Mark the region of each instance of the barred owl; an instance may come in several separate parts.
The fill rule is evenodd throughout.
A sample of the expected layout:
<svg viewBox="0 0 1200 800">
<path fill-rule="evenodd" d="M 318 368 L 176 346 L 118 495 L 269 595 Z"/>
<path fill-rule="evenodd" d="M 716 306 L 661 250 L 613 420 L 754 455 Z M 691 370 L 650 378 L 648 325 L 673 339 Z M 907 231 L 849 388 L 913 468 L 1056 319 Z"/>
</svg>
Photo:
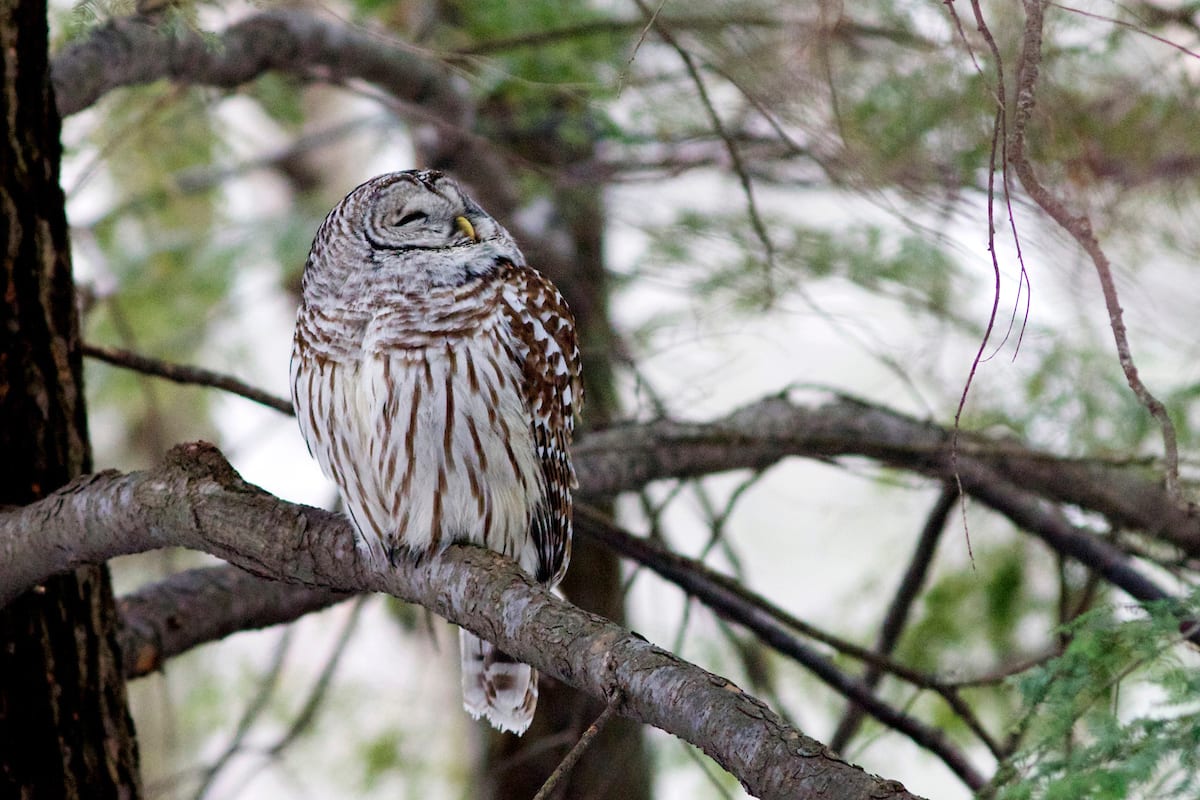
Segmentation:
<svg viewBox="0 0 1200 800">
<path fill-rule="evenodd" d="M 438 551 L 454 541 L 479 545 L 510 556 L 539 581 L 554 586 L 562 577 L 570 556 L 573 472 L 568 449 L 581 394 L 579 355 L 572 316 L 554 285 L 529 266 L 509 234 L 450 179 L 435 171 L 403 171 L 378 176 L 353 190 L 332 210 L 318 230 L 305 268 L 291 364 L 292 394 L 302 433 L 313 456 L 340 490 L 362 554 L 382 570 L 403 556 Z M 537 673 L 466 631 L 460 631 L 464 706 L 476 718 L 486 716 L 495 727 L 521 734 L 530 725 L 537 697 Z"/>
</svg>

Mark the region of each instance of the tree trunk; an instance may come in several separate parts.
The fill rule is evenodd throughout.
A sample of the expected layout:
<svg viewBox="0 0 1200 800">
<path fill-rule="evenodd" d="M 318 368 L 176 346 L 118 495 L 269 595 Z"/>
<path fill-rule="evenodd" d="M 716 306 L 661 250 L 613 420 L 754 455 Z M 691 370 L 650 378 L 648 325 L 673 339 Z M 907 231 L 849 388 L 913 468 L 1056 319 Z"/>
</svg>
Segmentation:
<svg viewBox="0 0 1200 800">
<path fill-rule="evenodd" d="M 532 265 L 550 277 L 563 294 L 577 319 L 585 394 L 582 427 L 604 427 L 620 414 L 612 366 L 616 339 L 608 309 L 609 282 L 603 259 L 603 238 L 607 219 L 601 186 L 586 184 L 551 187 L 550 198 L 556 213 L 551 230 L 570 243 L 567 253 L 541 252 L 528 246 L 524 252 Z M 493 733 L 489 738 L 484 768 L 485 780 L 479 795 L 496 800 L 524 800 L 534 795 L 573 743 L 603 710 L 603 705 L 568 686 L 544 679 L 533 725 L 523 739 Z M 598 735 L 554 796 L 560 800 L 643 800 L 650 796 L 650 771 L 641 724 L 616 716 Z M 519 116 L 499 102 L 481 108 L 484 125 L 498 127 L 490 135 L 529 161 L 567 170 L 574 163 L 586 162 L 595 156 L 595 141 L 560 134 L 561 129 L 588 130 L 588 111 L 564 103 L 559 115 L 547 114 L 536 133 L 506 126 Z M 624 626 L 626 621 L 619 561 L 613 552 L 576 536 L 570 565 L 561 587 L 568 600 Z M 545 748 L 546 740 L 558 741 L 558 746 Z"/>
<path fill-rule="evenodd" d="M 78 325 L 70 263 L 63 195 L 59 186 L 60 124 L 48 80 L 46 0 L 0 0 L 0 106 L 5 112 L 0 160 L 0 421 L 0 505 L 22 505 L 40 498 L 91 468 L 82 390 Z M 136 745 L 115 638 L 115 611 L 107 568 L 90 567 L 56 577 L 0 610 L 0 796 L 30 798 L 135 798 L 141 795 Z"/>
</svg>

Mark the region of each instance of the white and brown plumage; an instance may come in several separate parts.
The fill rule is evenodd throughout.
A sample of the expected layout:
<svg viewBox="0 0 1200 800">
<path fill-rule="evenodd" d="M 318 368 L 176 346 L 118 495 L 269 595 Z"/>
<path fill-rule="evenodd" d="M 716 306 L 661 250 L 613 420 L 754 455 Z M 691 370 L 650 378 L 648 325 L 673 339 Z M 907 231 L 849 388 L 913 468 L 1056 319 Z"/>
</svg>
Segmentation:
<svg viewBox="0 0 1200 800">
<path fill-rule="evenodd" d="M 435 171 L 407 171 L 381 175 L 356 188 L 331 211 L 317 233 L 305 270 L 291 365 L 292 394 L 303 435 L 325 473 L 337 484 L 357 533 L 358 547 L 382 570 L 406 553 L 420 554 L 462 541 L 507 554 L 541 582 L 556 585 L 568 565 L 571 535 L 571 491 L 575 482 L 568 449 L 581 396 L 578 349 L 572 316 L 554 286 L 527 264 L 509 234 L 447 177 Z M 464 705 L 473 716 L 485 715 L 497 728 L 521 733 L 530 725 L 537 696 L 536 673 L 464 630 L 461 635 Z"/>
</svg>

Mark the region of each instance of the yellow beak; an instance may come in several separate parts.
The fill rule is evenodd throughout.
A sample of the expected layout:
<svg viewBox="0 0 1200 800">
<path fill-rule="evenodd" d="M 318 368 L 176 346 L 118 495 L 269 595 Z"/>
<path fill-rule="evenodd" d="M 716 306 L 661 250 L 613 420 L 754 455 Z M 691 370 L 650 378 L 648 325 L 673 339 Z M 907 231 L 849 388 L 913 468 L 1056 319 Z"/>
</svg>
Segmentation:
<svg viewBox="0 0 1200 800">
<path fill-rule="evenodd" d="M 466 236 L 474 242 L 478 242 L 479 238 L 471 222 L 465 216 L 457 216 L 454 221 L 458 229 Z"/>
</svg>

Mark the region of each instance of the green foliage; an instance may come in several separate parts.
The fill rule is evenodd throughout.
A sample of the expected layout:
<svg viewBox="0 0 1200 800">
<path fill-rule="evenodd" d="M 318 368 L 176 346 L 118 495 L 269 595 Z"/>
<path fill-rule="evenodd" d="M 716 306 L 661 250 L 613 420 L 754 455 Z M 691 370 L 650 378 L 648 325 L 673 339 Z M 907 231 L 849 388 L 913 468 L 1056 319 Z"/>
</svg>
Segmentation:
<svg viewBox="0 0 1200 800">
<path fill-rule="evenodd" d="M 361 760 L 363 789 L 372 789 L 383 777 L 403 771 L 403 737 L 397 729 L 386 729 L 361 745 L 362 756 Z"/>
<path fill-rule="evenodd" d="M 446 8 L 456 25 L 442 32 L 447 47 L 480 53 L 469 59 L 480 93 L 493 99 L 502 98 L 514 112 L 539 117 L 546 101 L 557 102 L 560 92 L 595 91 L 606 81 L 611 79 L 621 49 L 614 41 L 611 31 L 589 28 L 589 24 L 603 21 L 604 16 L 594 5 L 573 0 L 533 0 L 516 5 L 502 0 L 480 0 L 476 2 L 446 4 Z"/>
<path fill-rule="evenodd" d="M 1200 711 L 1195 700 L 1200 694 L 1200 673 L 1195 668 L 1194 655 L 1179 653 L 1181 611 L 1161 604 L 1150 607 L 1147 614 L 1132 620 L 1119 620 L 1112 609 L 1096 609 L 1066 627 L 1072 639 L 1064 654 L 1014 681 L 1028 710 L 1019 725 L 1023 742 L 1018 753 L 1005 765 L 996 784 L 1000 800 L 1088 798 L 1092 800 L 1125 800 L 1129 798 L 1193 798 L 1200 789 Z"/>
<path fill-rule="evenodd" d="M 1161 431 L 1130 390 L 1123 373 L 1109 349 L 1095 346 L 1097 337 L 1102 340 L 1112 335 L 1099 327 L 1080 336 L 1078 330 L 1052 336 L 1040 331 L 1026 336 L 1017 362 L 1028 369 L 1022 383 L 1006 394 L 989 398 L 989 404 L 972 403 L 964 420 L 964 427 L 982 429 L 1000 424 L 1023 439 L 1064 454 L 1095 458 L 1114 457 L 1130 460 L 1149 456 L 1160 451 Z M 1181 449 L 1193 448 L 1200 433 L 1200 420 L 1195 413 L 1195 401 L 1200 395 L 1200 384 L 1192 383 L 1176 387 L 1160 395 L 1175 424 Z"/>
<path fill-rule="evenodd" d="M 951 665 L 959 669 L 970 662 L 991 663 L 1024 649 L 1017 635 L 1021 622 L 1041 615 L 1046 629 L 1052 625 L 1049 600 L 1036 591 L 1027 566 L 1036 544 L 1017 540 L 997 546 L 975 542 L 975 564 L 943 575 L 924 593 L 920 616 L 903 637 L 899 651 L 901 659 L 919 669 L 941 672 Z"/>
<path fill-rule="evenodd" d="M 820 228 L 773 215 L 764 220 L 775 252 L 777 272 L 770 274 L 761 242 L 744 215 L 710 214 L 690 210 L 682 212 L 671 225 L 649 231 L 651 241 L 646 266 L 677 282 L 683 277 L 700 297 L 730 303 L 749 312 L 764 307 L 773 294 L 799 291 L 815 279 L 842 278 L 875 294 L 887 296 L 938 317 L 953 317 L 958 299 L 960 274 L 957 264 L 935 244 L 913 235 L 903 235 L 875 225 L 856 225 L 841 229 Z"/>
<path fill-rule="evenodd" d="M 305 110 L 303 104 L 303 85 L 292 77 L 273 72 L 268 72 L 257 78 L 248 90 L 248 94 L 256 100 L 261 108 L 276 121 L 296 132 L 300 129 L 305 119 Z"/>
<path fill-rule="evenodd" d="M 989 101 L 984 78 L 974 71 L 964 74 L 958 61 L 922 60 L 882 75 L 863 75 L 864 83 L 846 97 L 841 129 L 858 167 L 867 179 L 885 185 L 915 186 L 927 182 L 969 182 L 988 165 L 994 107 Z M 930 84 L 936 84 L 940 90 L 931 94 Z"/>
<path fill-rule="evenodd" d="M 114 17 L 131 14 L 135 6 L 134 0 L 79 0 L 67 12 L 60 14 L 58 20 L 66 41 L 75 40 L 97 26 Z"/>
</svg>

